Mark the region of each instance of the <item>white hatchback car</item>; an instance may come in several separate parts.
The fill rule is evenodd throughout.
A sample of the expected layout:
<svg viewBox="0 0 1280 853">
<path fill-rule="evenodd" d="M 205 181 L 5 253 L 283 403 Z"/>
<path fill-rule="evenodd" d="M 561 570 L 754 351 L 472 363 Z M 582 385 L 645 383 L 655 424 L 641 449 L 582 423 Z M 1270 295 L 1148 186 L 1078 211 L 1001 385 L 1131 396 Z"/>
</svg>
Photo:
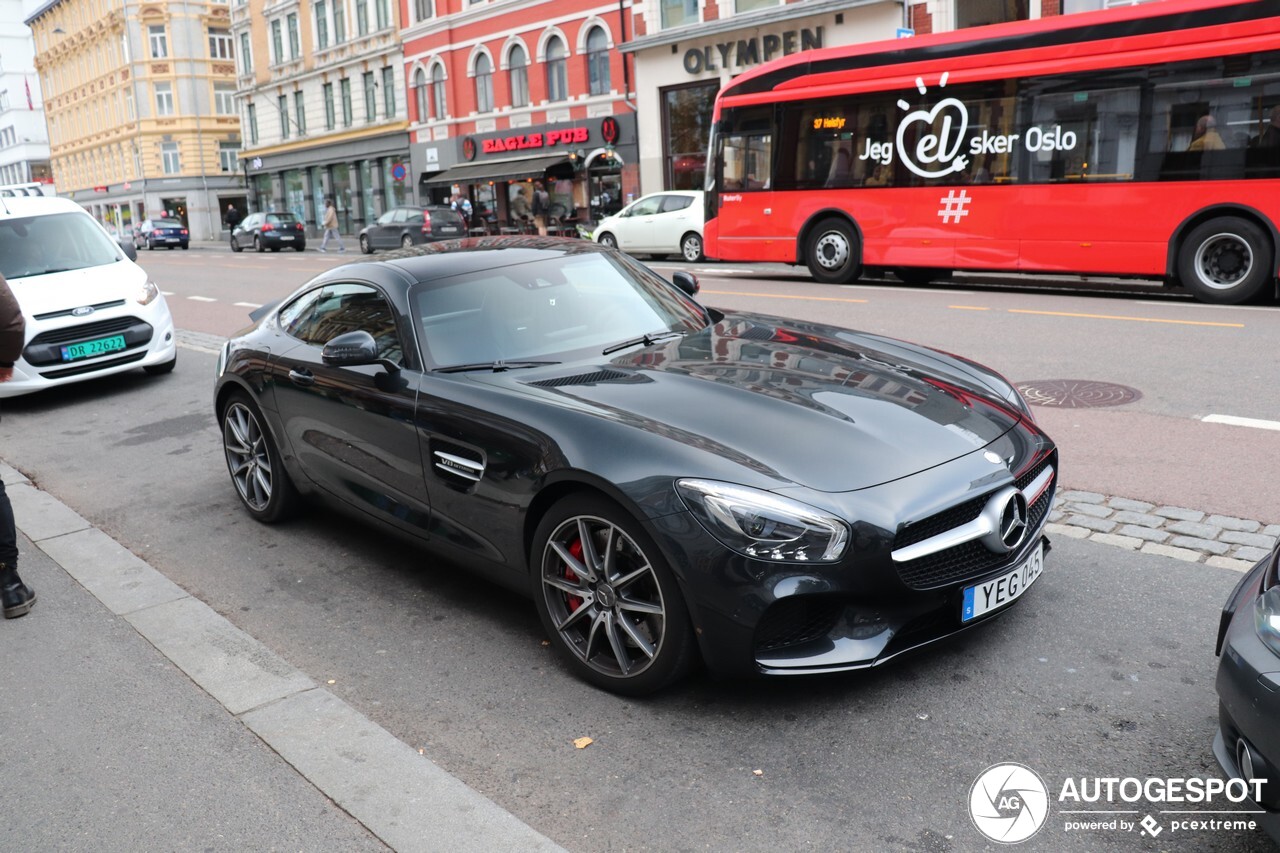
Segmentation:
<svg viewBox="0 0 1280 853">
<path fill-rule="evenodd" d="M 15 396 L 142 367 L 149 374 L 165 374 L 175 367 L 177 354 L 174 324 L 165 299 L 153 281 L 84 209 L 70 200 L 40 197 L 0 197 L 0 269 L 20 305 L 26 322 L 25 343 L 11 381 L 0 383 L 0 398 Z"/>
<path fill-rule="evenodd" d="M 596 242 L 621 249 L 630 254 L 680 254 L 686 261 L 695 262 L 703 260 L 704 193 L 699 191 L 668 191 L 642 197 L 618 212 L 601 220 L 594 230 L 593 237 Z"/>
</svg>

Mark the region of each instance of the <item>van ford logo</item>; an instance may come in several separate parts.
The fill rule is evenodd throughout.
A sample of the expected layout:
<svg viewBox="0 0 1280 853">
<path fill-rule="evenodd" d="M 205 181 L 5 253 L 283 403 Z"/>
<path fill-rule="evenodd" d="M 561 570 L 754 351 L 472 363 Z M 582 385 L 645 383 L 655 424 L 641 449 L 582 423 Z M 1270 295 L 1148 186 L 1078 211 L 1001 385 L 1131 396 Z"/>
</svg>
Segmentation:
<svg viewBox="0 0 1280 853">
<path fill-rule="evenodd" d="M 92 306 L 82 306 L 74 309 L 70 312 L 73 316 L 80 317 L 87 316 L 95 312 L 96 309 Z"/>
</svg>

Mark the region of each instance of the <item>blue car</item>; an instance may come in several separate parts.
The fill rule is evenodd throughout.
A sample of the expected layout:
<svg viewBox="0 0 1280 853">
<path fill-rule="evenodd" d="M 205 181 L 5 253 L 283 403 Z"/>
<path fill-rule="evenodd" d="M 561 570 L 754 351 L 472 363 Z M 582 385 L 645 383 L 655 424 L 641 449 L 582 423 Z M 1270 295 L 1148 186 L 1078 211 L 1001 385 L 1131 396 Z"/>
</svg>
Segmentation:
<svg viewBox="0 0 1280 853">
<path fill-rule="evenodd" d="M 1257 823 L 1280 843 L 1280 706 L 1280 547 L 1256 565 L 1239 583 L 1225 604 L 1220 625 L 1217 651 L 1220 658 L 1216 687 L 1220 700 L 1219 727 L 1213 745 L 1215 756 L 1228 777 L 1249 782 L 1252 799 L 1262 812 Z"/>
<path fill-rule="evenodd" d="M 135 248 L 153 250 L 160 247 L 189 249 L 189 230 L 181 220 L 165 217 L 158 217 L 154 219 L 144 220 L 135 232 L 134 239 Z"/>
</svg>

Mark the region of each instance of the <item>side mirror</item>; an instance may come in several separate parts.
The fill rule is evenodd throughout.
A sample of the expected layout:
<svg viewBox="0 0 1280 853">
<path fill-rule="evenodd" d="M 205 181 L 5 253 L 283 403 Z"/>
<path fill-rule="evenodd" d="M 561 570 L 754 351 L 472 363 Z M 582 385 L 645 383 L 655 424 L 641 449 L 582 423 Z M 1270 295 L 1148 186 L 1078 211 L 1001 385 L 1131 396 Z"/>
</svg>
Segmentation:
<svg viewBox="0 0 1280 853">
<path fill-rule="evenodd" d="M 126 256 L 132 261 L 137 261 L 137 249 L 131 240 L 122 239 L 118 239 L 117 242 Z"/>
<path fill-rule="evenodd" d="M 690 297 L 696 296 L 700 289 L 700 286 L 697 278 L 694 274 L 681 270 L 676 270 L 672 276 L 672 281 L 675 286 Z"/>
<path fill-rule="evenodd" d="M 388 360 L 379 357 L 376 343 L 371 334 L 363 330 L 357 330 L 337 336 L 326 343 L 322 350 L 321 358 L 326 365 L 337 367 L 349 367 L 374 364 L 380 365 L 390 373 L 398 373 L 400 368 Z"/>
</svg>

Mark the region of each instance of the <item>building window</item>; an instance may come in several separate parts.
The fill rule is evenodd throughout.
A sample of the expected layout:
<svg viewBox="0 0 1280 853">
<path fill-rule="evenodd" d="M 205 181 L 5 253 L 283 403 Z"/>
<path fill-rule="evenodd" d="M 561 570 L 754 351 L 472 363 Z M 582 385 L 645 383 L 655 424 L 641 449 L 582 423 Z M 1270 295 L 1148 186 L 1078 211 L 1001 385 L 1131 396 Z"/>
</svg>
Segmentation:
<svg viewBox="0 0 1280 853">
<path fill-rule="evenodd" d="M 589 32 L 586 42 L 586 55 L 589 86 L 589 91 L 591 95 L 607 94 L 610 90 L 610 75 L 608 38 L 603 27 L 597 26 Z"/>
<path fill-rule="evenodd" d="M 256 112 L 256 105 L 252 104 L 246 104 L 246 121 L 250 143 L 256 145 L 259 139 Z"/>
<path fill-rule="evenodd" d="M 375 0 L 375 23 L 378 30 L 384 29 L 390 26 L 390 0 Z"/>
<path fill-rule="evenodd" d="M 290 137 L 288 100 L 287 95 L 278 95 L 278 104 L 279 120 L 281 132 L 281 139 L 287 139 Z"/>
<path fill-rule="evenodd" d="M 167 41 L 167 37 L 164 25 L 153 25 L 148 27 L 151 58 L 156 59 L 168 58 Z"/>
<path fill-rule="evenodd" d="M 382 75 L 382 79 L 384 110 L 385 115 L 389 118 L 394 117 L 396 113 L 395 80 L 395 69 L 391 66 L 384 66 L 381 71 Z"/>
<path fill-rule="evenodd" d="M 324 49 L 328 47 L 329 43 L 328 18 L 327 7 L 325 0 L 317 0 L 313 4 L 315 19 L 317 45 L 318 49 Z"/>
<path fill-rule="evenodd" d="M 1013 21 L 1029 19 L 1029 0 L 966 0 L 962 3 L 956 2 L 956 29 Z"/>
<path fill-rule="evenodd" d="M 345 3 L 344 0 L 334 0 L 333 7 L 333 31 L 335 44 L 340 44 L 346 41 Z"/>
<path fill-rule="evenodd" d="M 286 16 L 287 31 L 290 55 L 290 59 L 296 59 L 301 55 L 299 27 L 299 21 L 297 13 L 291 13 Z"/>
<path fill-rule="evenodd" d="M 252 59 L 250 49 L 250 35 L 247 31 L 240 34 L 240 52 L 241 74 L 246 75 L 251 74 L 253 70 Z"/>
<path fill-rule="evenodd" d="M 124 93 L 126 115 L 128 120 L 132 121 L 136 120 L 135 105 L 133 91 L 127 88 Z"/>
<path fill-rule="evenodd" d="M 172 175 L 181 173 L 181 163 L 178 143 L 174 142 L 166 142 L 161 144 L 162 162 L 162 170 L 164 174 Z"/>
<path fill-rule="evenodd" d="M 517 44 L 511 50 L 509 57 L 509 74 L 511 93 L 511 102 L 513 107 L 523 107 L 529 105 L 528 61 L 526 52 L 523 46 Z"/>
<path fill-rule="evenodd" d="M 229 60 L 233 58 L 233 41 L 228 30 L 224 29 L 209 29 L 208 34 L 210 57 L 214 59 Z"/>
<path fill-rule="evenodd" d="M 323 86 L 323 96 L 325 111 L 325 122 L 327 130 L 332 130 L 336 127 L 334 92 L 332 83 L 325 83 Z"/>
<path fill-rule="evenodd" d="M 494 101 L 492 71 L 492 63 L 488 55 L 480 52 L 475 59 L 475 87 L 478 112 L 491 112 L 494 108 Z"/>
<path fill-rule="evenodd" d="M 273 53 L 273 64 L 282 64 L 285 60 L 283 45 L 282 20 L 276 19 L 271 21 L 270 25 Z"/>
<path fill-rule="evenodd" d="M 429 117 L 427 80 L 425 71 L 420 68 L 415 72 L 413 86 L 414 101 L 416 109 L 416 118 L 419 123 L 425 122 Z"/>
<path fill-rule="evenodd" d="M 299 136 L 305 135 L 306 131 L 306 113 L 303 92 L 300 90 L 294 92 L 294 110 L 296 130 Z"/>
<path fill-rule="evenodd" d="M 377 93 L 376 90 L 375 73 L 371 71 L 365 71 L 362 76 L 365 113 L 366 121 L 371 123 L 376 121 Z"/>
<path fill-rule="evenodd" d="M 444 67 L 438 63 L 432 68 L 431 79 L 431 87 L 433 118 L 442 119 L 447 116 L 447 108 L 445 78 Z"/>
<path fill-rule="evenodd" d="M 780 5 L 780 0 L 735 0 L 736 13 L 742 13 Z"/>
<path fill-rule="evenodd" d="M 174 104 L 172 88 L 172 84 L 168 82 L 159 82 L 154 84 L 156 111 L 157 116 L 169 116 L 174 114 Z"/>
<path fill-rule="evenodd" d="M 566 49 L 563 41 L 558 37 L 552 37 L 547 44 L 546 53 L 546 68 L 548 100 L 553 102 L 567 100 L 567 94 Z"/>
<path fill-rule="evenodd" d="M 235 99 L 235 88 L 234 84 L 214 83 L 214 99 L 215 115 L 233 115 L 237 114 Z"/>
<path fill-rule="evenodd" d="M 699 22 L 698 9 L 698 0 L 660 0 L 661 26 L 666 29 Z"/>
<path fill-rule="evenodd" d="M 223 141 L 219 143 L 219 159 L 220 167 L 223 172 L 236 172 L 239 170 L 238 159 L 238 147 L 237 143 Z"/>
<path fill-rule="evenodd" d="M 343 126 L 348 127 L 352 126 L 353 116 L 352 95 L 351 90 L 351 79 L 343 77 L 340 81 L 341 102 L 342 108 Z"/>
<path fill-rule="evenodd" d="M 415 20 L 419 22 L 427 20 L 432 17 L 432 0 L 414 0 Z"/>
<path fill-rule="evenodd" d="M 368 0 L 355 0 L 355 4 L 357 31 L 358 36 L 364 36 L 368 34 L 369 30 Z"/>
</svg>

